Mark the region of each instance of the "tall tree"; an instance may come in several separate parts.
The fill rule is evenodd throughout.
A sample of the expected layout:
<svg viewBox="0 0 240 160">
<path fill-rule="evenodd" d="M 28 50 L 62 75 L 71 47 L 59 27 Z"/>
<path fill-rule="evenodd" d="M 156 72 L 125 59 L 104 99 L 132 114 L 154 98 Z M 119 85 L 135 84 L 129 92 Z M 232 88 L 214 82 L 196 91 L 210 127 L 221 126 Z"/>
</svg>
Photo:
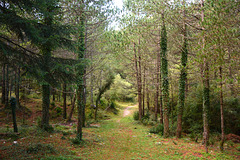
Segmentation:
<svg viewBox="0 0 240 160">
<path fill-rule="evenodd" d="M 84 84 L 84 80 L 85 66 L 86 68 L 85 63 L 79 63 L 77 67 L 77 104 L 78 116 L 77 129 L 77 133 L 76 138 L 81 141 L 82 139 L 82 133 L 83 119 L 84 103 L 85 91 Z M 79 31 L 78 32 L 79 36 L 78 41 L 78 51 L 77 49 L 78 59 L 79 61 L 84 59 L 85 51 L 85 11 L 84 13 L 85 5 L 84 0 L 81 0 L 80 3 L 80 22 L 78 26 Z"/>
<path fill-rule="evenodd" d="M 177 130 L 176 134 L 177 138 L 179 138 L 181 137 L 182 127 L 182 119 L 183 111 L 185 103 L 185 92 L 186 88 L 187 72 L 187 58 L 188 54 L 187 43 L 187 34 L 185 18 L 185 1 L 183 1 L 183 8 L 184 6 L 183 13 L 183 26 L 182 30 L 183 34 L 183 42 L 181 54 L 182 54 L 181 57 L 180 73 L 179 86 L 178 106 L 178 111 L 177 126 Z"/>
<path fill-rule="evenodd" d="M 5 76 L 6 78 L 5 72 L 6 68 L 5 70 L 5 64 L 3 64 L 2 67 L 2 96 L 1 103 L 4 104 L 5 104 L 5 95 L 6 93 L 5 90 L 6 92 L 5 88 L 6 84 L 5 86 Z"/>
<path fill-rule="evenodd" d="M 162 85 L 163 103 L 163 111 L 164 129 L 164 137 L 169 137 L 170 133 L 169 128 L 169 118 L 168 114 L 169 110 L 169 89 L 168 72 L 168 68 L 167 51 L 167 33 L 164 18 L 164 13 L 162 13 L 162 23 L 161 38 L 160 42 L 161 50 L 161 69 L 162 81 Z"/>
<path fill-rule="evenodd" d="M 20 101 L 19 97 L 20 89 L 20 67 L 16 67 L 15 72 L 15 89 L 16 103 L 16 108 L 20 108 Z"/>
<path fill-rule="evenodd" d="M 204 31 L 205 29 L 203 25 L 204 23 L 204 0 L 201 0 L 201 13 L 202 31 L 202 53 L 204 58 L 203 61 L 203 72 L 202 76 L 203 90 L 203 130 L 204 128 L 203 134 L 205 149 L 205 150 L 208 154 L 208 147 L 209 129 L 209 122 L 208 117 L 210 105 L 210 98 L 209 91 L 210 93 L 209 76 L 209 66 L 207 57 L 205 51 L 205 33 Z"/>
<path fill-rule="evenodd" d="M 67 90 L 67 84 L 65 83 L 63 83 L 63 94 L 62 92 L 63 100 L 63 119 L 67 119 L 67 92 L 66 94 Z"/>
</svg>

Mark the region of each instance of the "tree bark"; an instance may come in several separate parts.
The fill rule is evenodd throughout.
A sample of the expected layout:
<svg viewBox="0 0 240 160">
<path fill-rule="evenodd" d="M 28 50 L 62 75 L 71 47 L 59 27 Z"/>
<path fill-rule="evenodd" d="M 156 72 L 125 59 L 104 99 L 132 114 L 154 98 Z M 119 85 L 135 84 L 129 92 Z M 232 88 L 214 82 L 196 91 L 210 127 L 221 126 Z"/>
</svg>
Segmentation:
<svg viewBox="0 0 240 160">
<path fill-rule="evenodd" d="M 138 73 L 139 77 L 138 78 L 139 81 L 138 86 L 139 84 L 138 90 L 140 98 L 139 101 L 139 115 L 142 115 L 140 116 L 139 117 L 140 121 L 141 120 L 143 115 L 142 104 L 143 106 L 142 101 L 142 75 L 141 71 L 142 73 L 141 66 L 142 61 L 141 63 L 141 58 L 140 43 L 140 39 L 139 37 L 138 52 L 138 64 L 139 68 L 138 69 Z"/>
<path fill-rule="evenodd" d="M 159 95 L 160 79 L 160 72 L 161 58 L 161 54 L 159 53 L 157 53 L 157 64 L 156 69 L 157 69 L 156 73 L 157 71 L 156 76 L 156 90 L 155 105 L 155 121 L 157 121 L 158 107 L 160 110 L 159 103 Z M 161 117 L 160 118 L 161 120 Z"/>
<path fill-rule="evenodd" d="M 143 86 L 142 100 L 142 114 L 144 117 L 145 113 L 145 83 L 146 79 L 145 72 L 145 68 L 144 66 L 144 71 L 143 80 L 143 84 L 142 88 Z"/>
<path fill-rule="evenodd" d="M 6 71 L 5 86 L 5 107 L 8 107 L 9 103 L 9 67 L 7 63 L 6 65 Z"/>
<path fill-rule="evenodd" d="M 83 104 L 84 102 L 83 109 L 83 121 L 82 126 L 85 127 L 86 116 L 85 115 L 86 101 L 87 96 L 86 93 L 86 77 L 85 75 L 83 80 L 84 86 L 84 91 L 83 95 L 84 93 L 83 98 Z M 86 74 L 86 69 L 85 67 L 84 74 Z"/>
<path fill-rule="evenodd" d="M 5 93 L 6 95 L 6 91 L 5 86 L 6 88 L 5 79 L 6 76 L 5 73 L 6 68 L 5 70 L 5 64 L 3 64 L 2 69 L 2 96 L 1 103 L 4 104 L 5 104 L 5 95 L 6 97 Z"/>
<path fill-rule="evenodd" d="M 209 91 L 210 93 L 209 84 L 209 66 L 207 61 L 206 56 L 205 56 L 203 62 L 203 78 L 202 76 L 203 82 L 203 129 L 204 129 L 203 133 L 203 137 L 205 148 L 206 153 L 208 153 L 208 145 L 209 133 L 208 116 L 208 111 L 210 107 L 210 100 Z M 201 10 L 202 8 L 201 15 L 201 20 L 203 24 L 204 21 L 204 0 L 201 0 Z M 205 55 L 205 51 L 204 52 L 205 46 L 205 38 L 203 33 L 202 42 L 202 54 Z M 202 29 L 204 33 L 204 29 L 203 25 L 202 23 L 202 28 Z"/>
<path fill-rule="evenodd" d="M 49 113 L 50 97 L 50 85 L 42 85 L 42 117 L 41 128 L 45 130 L 48 130 L 49 128 Z"/>
<path fill-rule="evenodd" d="M 164 137 L 168 137 L 170 136 L 169 123 L 169 112 L 169 88 L 168 73 L 168 69 L 167 52 L 167 34 L 164 19 L 164 12 L 162 15 L 163 22 L 161 34 L 161 39 L 160 43 L 161 47 L 161 63 L 162 81 L 162 85 L 163 103 L 163 110 L 164 128 Z"/>
<path fill-rule="evenodd" d="M 67 104 L 66 99 L 67 101 L 67 96 L 66 91 L 67 93 L 67 86 L 65 82 L 63 85 L 63 95 L 62 93 L 63 97 L 63 119 L 66 119 L 67 117 Z"/>
<path fill-rule="evenodd" d="M 162 90 L 162 82 L 161 81 L 162 77 L 161 74 L 162 75 L 160 71 L 160 76 L 159 85 L 160 86 L 159 91 L 159 98 L 160 96 L 159 102 L 160 116 L 160 124 L 163 124 L 163 105 Z"/>
<path fill-rule="evenodd" d="M 16 102 L 16 108 L 20 108 L 19 93 L 20 89 L 19 85 L 20 87 L 20 69 L 18 66 L 15 71 L 15 88 Z"/>
<path fill-rule="evenodd" d="M 222 134 L 221 135 L 220 150 L 222 151 L 224 150 L 224 146 L 223 148 L 225 139 L 224 130 L 224 108 L 223 104 L 224 106 L 223 101 L 223 84 L 222 71 L 222 67 L 219 67 L 220 81 L 220 104 L 221 120 L 221 130 Z"/>
<path fill-rule="evenodd" d="M 178 106 L 178 110 L 177 125 L 177 129 L 176 136 L 177 138 L 181 138 L 182 128 L 182 118 L 185 102 L 186 85 L 187 73 L 187 58 L 188 54 L 187 45 L 187 35 L 185 19 L 185 9 L 184 7 L 183 14 L 183 42 L 181 60 L 181 67 L 179 83 L 179 89 Z M 183 4 L 185 8 L 185 1 L 183 1 Z"/>
<path fill-rule="evenodd" d="M 78 116 L 77 129 L 77 133 L 76 138 L 81 141 L 82 141 L 82 132 L 83 120 L 84 104 L 84 93 L 85 95 L 84 80 L 85 64 L 78 66 L 77 71 L 78 80 L 77 85 L 77 102 Z M 80 9 L 80 19 L 79 30 L 78 49 L 78 60 L 84 59 L 85 57 L 85 19 L 86 21 L 84 11 L 85 5 L 83 0 L 81 0 Z"/>
<path fill-rule="evenodd" d="M 11 104 L 12 112 L 13 124 L 14 128 L 14 132 L 17 133 L 18 131 L 16 117 L 16 99 L 15 98 L 11 98 L 10 100 Z"/>
<path fill-rule="evenodd" d="M 52 101 L 55 102 L 55 92 L 56 92 L 54 88 L 51 87 L 52 93 Z"/>
<path fill-rule="evenodd" d="M 149 92 L 148 85 L 146 85 L 147 87 L 146 88 L 146 92 L 147 96 L 146 94 L 147 98 L 147 108 L 149 112 L 150 110 L 150 99 Z"/>
<path fill-rule="evenodd" d="M 138 65 L 139 61 L 137 57 L 136 49 L 136 45 L 134 42 L 134 51 L 135 55 L 134 53 L 135 58 L 134 59 L 135 63 L 136 77 L 137 81 L 138 95 L 138 100 L 139 116 L 139 120 L 143 119 L 142 118 L 142 107 L 141 92 L 141 85 L 140 81 L 141 79 L 139 78 L 140 76 L 138 67 L 142 65 Z"/>
<path fill-rule="evenodd" d="M 72 102 L 72 106 L 68 117 L 67 122 L 71 122 L 72 116 L 74 111 L 76 99 L 76 95 L 74 92 Z"/>
</svg>

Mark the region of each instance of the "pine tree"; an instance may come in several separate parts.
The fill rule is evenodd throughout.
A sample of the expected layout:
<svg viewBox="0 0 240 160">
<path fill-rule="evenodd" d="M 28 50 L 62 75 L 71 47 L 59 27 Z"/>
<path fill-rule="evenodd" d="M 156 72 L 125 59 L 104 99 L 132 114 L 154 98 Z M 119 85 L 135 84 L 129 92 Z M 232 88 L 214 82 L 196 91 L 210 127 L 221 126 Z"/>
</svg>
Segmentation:
<svg viewBox="0 0 240 160">
<path fill-rule="evenodd" d="M 187 70 L 187 58 L 188 54 L 187 43 L 187 33 L 185 19 L 185 8 L 184 8 L 183 13 L 183 44 L 181 54 L 181 67 L 179 83 L 179 88 L 178 105 L 178 109 L 177 126 L 177 130 L 176 134 L 177 138 L 179 138 L 181 137 L 182 127 L 182 119 L 183 111 L 185 103 L 185 90 L 186 86 Z M 185 4 L 185 2 L 183 0 L 183 5 L 186 5 Z"/>
<path fill-rule="evenodd" d="M 69 26 L 63 25 L 56 19 L 60 8 L 57 0 L 53 0 L 31 1 L 32 0 L 17 1 L 9 0 L 11 1 L 1 3 L 0 22 L 2 26 L 3 30 L 1 30 L 0 41 L 0 54 L 3 59 L 0 59 L 11 65 L 16 65 L 22 68 L 35 78 L 37 79 L 42 86 L 42 118 L 41 127 L 47 131 L 49 127 L 49 114 L 50 92 L 50 85 L 57 85 L 60 81 L 73 79 L 73 75 L 69 66 L 75 63 L 75 61 L 52 57 L 52 53 L 56 48 L 71 47 L 72 43 L 70 35 L 72 31 Z M 40 53 L 36 53 L 21 45 L 22 42 L 29 42 L 36 47 L 38 47 Z M 12 34 L 5 34 L 9 32 Z"/>
<path fill-rule="evenodd" d="M 78 115 L 77 132 L 77 136 L 76 138 L 81 141 L 82 139 L 82 134 L 83 120 L 84 104 L 85 91 L 84 80 L 85 66 L 86 68 L 85 63 L 81 63 L 77 65 L 77 105 Z M 83 59 L 84 59 L 85 51 L 85 15 L 84 11 L 85 5 L 83 0 L 81 0 L 80 9 L 80 23 L 78 26 L 79 30 L 78 35 L 79 33 L 78 44 L 78 59 L 79 61 Z"/>
<path fill-rule="evenodd" d="M 163 103 L 163 108 L 164 130 L 164 137 L 169 137 L 170 132 L 169 129 L 169 119 L 168 115 L 169 109 L 169 88 L 168 73 L 168 69 L 167 52 L 167 35 L 165 23 L 164 18 L 164 12 L 162 15 L 163 22 L 162 25 L 161 38 L 160 42 L 161 50 L 161 69 L 162 81 L 162 85 Z"/>
</svg>

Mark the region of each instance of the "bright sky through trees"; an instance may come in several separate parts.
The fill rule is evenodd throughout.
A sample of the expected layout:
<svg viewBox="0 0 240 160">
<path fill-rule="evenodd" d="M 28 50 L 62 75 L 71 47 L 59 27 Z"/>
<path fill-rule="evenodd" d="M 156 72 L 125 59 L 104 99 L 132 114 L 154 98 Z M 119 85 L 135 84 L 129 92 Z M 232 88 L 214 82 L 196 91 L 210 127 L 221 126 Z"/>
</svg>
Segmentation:
<svg viewBox="0 0 240 160">
<path fill-rule="evenodd" d="M 123 0 L 113 0 L 114 5 L 118 7 L 120 9 L 122 9 L 123 5 Z"/>
</svg>

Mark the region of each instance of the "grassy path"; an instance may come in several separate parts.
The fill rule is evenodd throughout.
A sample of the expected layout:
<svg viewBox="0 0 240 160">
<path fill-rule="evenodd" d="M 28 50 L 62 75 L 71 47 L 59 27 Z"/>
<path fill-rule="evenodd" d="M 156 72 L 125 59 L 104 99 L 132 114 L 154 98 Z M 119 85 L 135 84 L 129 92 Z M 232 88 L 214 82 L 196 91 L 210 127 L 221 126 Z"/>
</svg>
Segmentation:
<svg viewBox="0 0 240 160">
<path fill-rule="evenodd" d="M 114 116 L 110 119 L 97 124 L 92 124 L 92 127 L 84 128 L 83 131 L 84 142 L 79 145 L 75 145 L 71 143 L 71 139 L 76 137 L 75 130 L 76 132 L 76 125 L 62 124 L 55 125 L 55 132 L 51 133 L 47 133 L 40 130 L 33 126 L 28 128 L 20 127 L 21 137 L 17 139 L 16 144 L 15 144 L 14 139 L 0 139 L 0 159 L 6 160 L 25 159 L 63 160 L 73 160 L 77 159 L 86 160 L 129 160 L 140 159 L 155 160 L 170 159 L 168 160 L 177 159 L 228 159 L 232 160 L 236 159 L 240 159 L 240 152 L 236 149 L 237 144 L 225 143 L 225 152 L 221 153 L 218 148 L 218 144 L 209 147 L 209 154 L 206 154 L 201 143 L 196 143 L 192 141 L 188 137 L 177 140 L 174 138 L 165 139 L 159 135 L 149 134 L 149 128 L 152 126 L 145 126 L 136 121 L 133 120 L 132 115 L 135 110 L 137 110 L 137 106 L 131 106 L 128 104 L 121 104 L 121 110 L 118 116 Z M 4 134 L 6 131 L 2 131 Z"/>
<path fill-rule="evenodd" d="M 76 153 L 84 159 L 95 160 L 93 159 L 99 160 L 110 159 L 114 160 L 127 159 L 153 159 L 151 160 L 158 159 L 239 159 L 236 157 L 225 154 L 220 153 L 217 149 L 215 152 L 214 148 L 210 149 L 210 154 L 205 154 L 202 145 L 199 143 L 195 143 L 187 139 L 176 140 L 172 138 L 166 139 L 163 138 L 158 135 L 150 134 L 148 132 L 149 128 L 140 124 L 132 119 L 132 115 L 133 111 L 137 110 L 137 106 L 126 106 L 124 110 L 120 113 L 118 117 L 102 122 L 100 128 L 94 128 L 88 129 L 88 133 L 93 133 L 95 136 L 95 142 L 89 143 L 84 147 L 76 149 Z"/>
</svg>

